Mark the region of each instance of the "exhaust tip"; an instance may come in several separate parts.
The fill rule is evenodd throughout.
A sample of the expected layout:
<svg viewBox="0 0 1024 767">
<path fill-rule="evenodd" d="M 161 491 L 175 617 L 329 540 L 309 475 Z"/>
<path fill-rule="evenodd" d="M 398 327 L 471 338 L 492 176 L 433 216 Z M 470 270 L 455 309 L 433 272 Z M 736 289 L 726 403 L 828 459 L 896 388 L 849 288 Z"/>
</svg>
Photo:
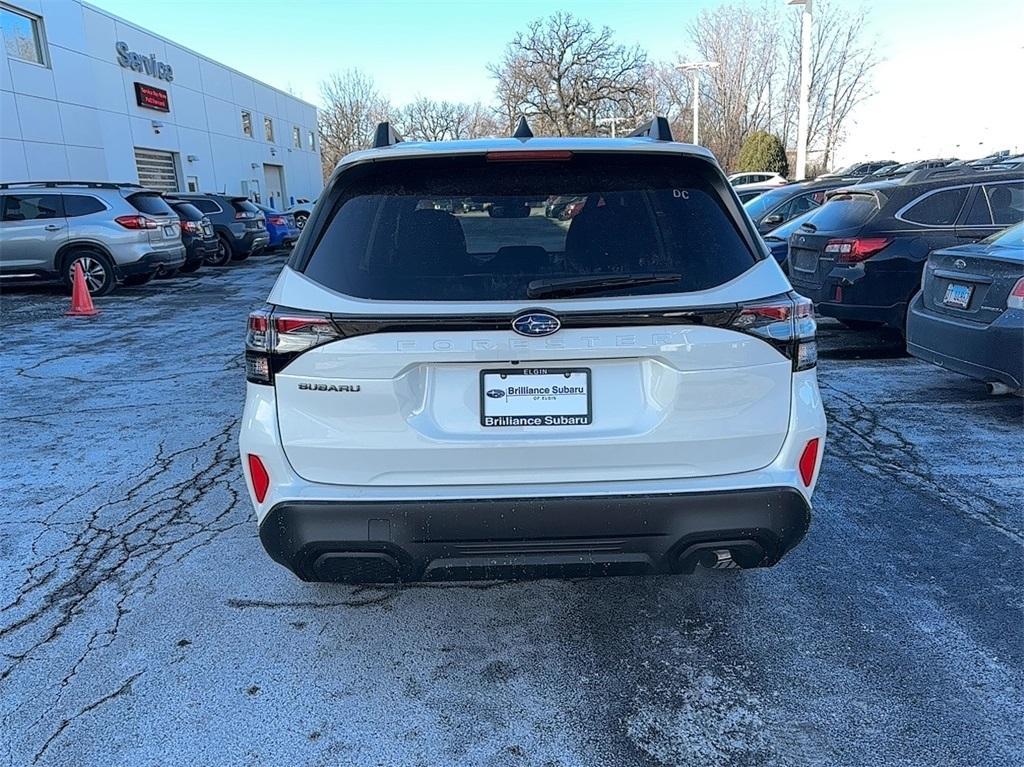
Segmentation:
<svg viewBox="0 0 1024 767">
<path fill-rule="evenodd" d="M 1001 382 L 986 382 L 985 386 L 989 394 L 993 396 L 999 396 L 1009 394 L 1013 392 L 1012 388 Z"/>
</svg>

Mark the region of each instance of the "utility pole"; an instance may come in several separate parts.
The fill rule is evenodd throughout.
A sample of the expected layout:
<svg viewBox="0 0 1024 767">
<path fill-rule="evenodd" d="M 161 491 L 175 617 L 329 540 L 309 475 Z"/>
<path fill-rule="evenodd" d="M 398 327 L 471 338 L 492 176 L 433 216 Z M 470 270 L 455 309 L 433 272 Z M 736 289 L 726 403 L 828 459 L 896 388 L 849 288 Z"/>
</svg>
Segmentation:
<svg viewBox="0 0 1024 767">
<path fill-rule="evenodd" d="M 798 115 L 798 125 L 796 167 L 796 180 L 805 180 L 806 174 L 809 122 L 809 106 L 811 69 L 810 65 L 812 38 L 812 0 L 789 0 L 789 5 L 802 5 L 801 14 L 800 84 Z"/>
<path fill-rule="evenodd" d="M 701 71 L 715 68 L 719 66 L 719 62 L 705 61 L 703 62 L 680 63 L 676 65 L 676 70 L 684 72 L 689 72 L 692 77 L 693 117 L 693 144 L 697 145 L 700 143 L 699 138 L 699 76 Z"/>
</svg>

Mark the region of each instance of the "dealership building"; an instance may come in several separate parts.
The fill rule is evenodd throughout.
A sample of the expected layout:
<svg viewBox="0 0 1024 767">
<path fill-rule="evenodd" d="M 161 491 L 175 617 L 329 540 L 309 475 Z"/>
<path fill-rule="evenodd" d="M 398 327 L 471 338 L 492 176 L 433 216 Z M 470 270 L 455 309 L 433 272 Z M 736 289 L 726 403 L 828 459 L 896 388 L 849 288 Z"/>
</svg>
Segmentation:
<svg viewBox="0 0 1024 767">
<path fill-rule="evenodd" d="M 133 181 L 165 191 L 214 191 L 243 194 L 279 209 L 299 198 L 315 198 L 323 187 L 316 107 L 79 0 L 0 0 L 0 26 L 4 57 L 0 67 L 0 182 L 85 180 L 94 181 Z"/>
</svg>

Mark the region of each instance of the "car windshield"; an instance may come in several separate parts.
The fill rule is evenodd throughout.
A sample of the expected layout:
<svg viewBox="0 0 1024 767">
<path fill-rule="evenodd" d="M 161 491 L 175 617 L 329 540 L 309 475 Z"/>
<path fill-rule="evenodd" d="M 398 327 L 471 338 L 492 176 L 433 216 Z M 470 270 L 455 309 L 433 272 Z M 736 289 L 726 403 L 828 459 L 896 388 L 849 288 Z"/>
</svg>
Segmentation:
<svg viewBox="0 0 1024 767">
<path fill-rule="evenodd" d="M 753 199 L 744 203 L 744 208 L 753 220 L 757 221 L 768 212 L 791 196 L 795 192 L 790 188 L 783 187 L 762 193 Z"/>
<path fill-rule="evenodd" d="M 333 201 L 332 211 L 304 270 L 306 276 L 342 293 L 365 298 L 396 300 L 515 300 L 528 298 L 531 281 L 599 275 L 676 275 L 675 279 L 621 283 L 618 293 L 693 292 L 717 286 L 742 274 L 757 260 L 726 207 L 710 166 L 696 160 L 582 155 L 563 162 L 488 162 L 482 157 L 394 162 L 350 172 L 363 177 L 350 182 Z"/>
<path fill-rule="evenodd" d="M 1002 247 L 1017 248 L 1024 249 L 1024 222 L 1023 222 L 992 235 L 981 242 L 986 244 L 997 245 Z"/>
</svg>

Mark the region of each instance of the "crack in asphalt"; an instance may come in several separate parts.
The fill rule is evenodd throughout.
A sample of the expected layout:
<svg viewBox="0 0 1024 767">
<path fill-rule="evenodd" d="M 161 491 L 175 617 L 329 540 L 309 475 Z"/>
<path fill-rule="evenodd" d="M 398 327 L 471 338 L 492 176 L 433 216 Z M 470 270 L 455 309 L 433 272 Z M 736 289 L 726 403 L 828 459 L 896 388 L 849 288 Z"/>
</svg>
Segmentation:
<svg viewBox="0 0 1024 767">
<path fill-rule="evenodd" d="M 829 441 L 829 450 L 849 460 L 850 464 L 869 474 L 867 467 L 881 475 L 927 493 L 943 504 L 995 529 L 1017 544 L 1024 544 L 1024 534 L 1000 519 L 996 511 L 1001 507 L 1002 501 L 984 494 L 980 485 L 974 485 L 970 496 L 951 491 L 935 476 L 928 462 L 911 440 L 895 429 L 881 422 L 876 403 L 871 405 L 853 393 L 821 378 L 818 387 L 829 392 L 830 397 L 821 397 L 831 431 L 842 433 L 846 439 Z M 868 449 L 859 450 L 857 445 Z"/>
</svg>

